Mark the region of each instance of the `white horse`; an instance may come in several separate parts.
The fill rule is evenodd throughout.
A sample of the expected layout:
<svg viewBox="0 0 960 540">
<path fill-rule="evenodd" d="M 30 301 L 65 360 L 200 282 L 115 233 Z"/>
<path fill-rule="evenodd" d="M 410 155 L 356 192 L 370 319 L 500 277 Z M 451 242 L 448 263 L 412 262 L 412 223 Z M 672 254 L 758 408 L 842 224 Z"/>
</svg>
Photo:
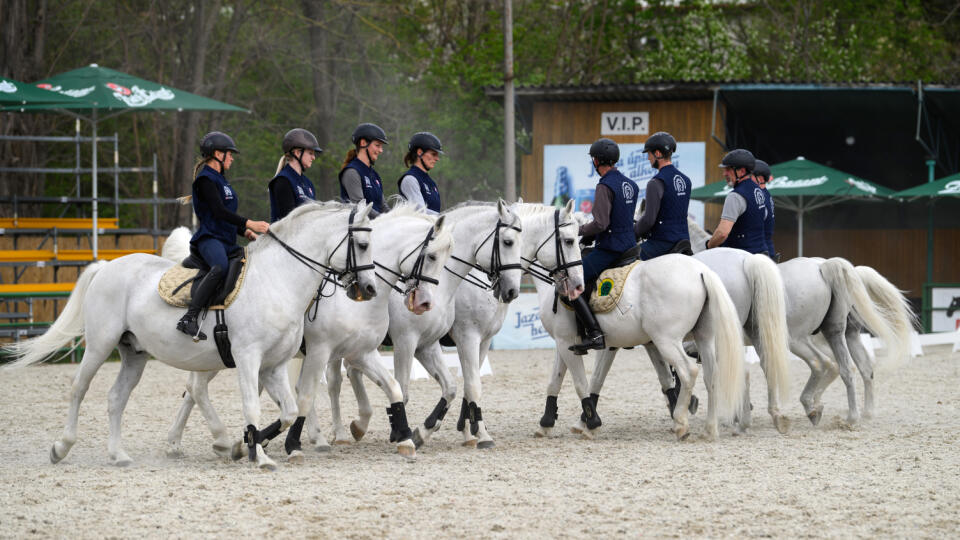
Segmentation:
<svg viewBox="0 0 960 540">
<path fill-rule="evenodd" d="M 304 331 L 306 351 L 297 386 L 298 410 L 302 412 L 288 432 L 285 449 L 291 460 L 301 461 L 300 432 L 305 420 L 305 413 L 313 410 L 313 401 L 305 402 L 305 396 L 316 396 L 315 386 L 331 359 L 339 366 L 342 357 L 350 368 L 366 374 L 386 393 L 391 404 L 388 412 L 392 429 L 405 434 L 398 442 L 398 452 L 406 457 L 415 457 L 415 449 L 409 435 L 402 395 L 399 384 L 380 364 L 377 349 L 387 332 L 388 324 L 387 302 L 398 281 L 402 281 L 406 298 L 405 304 L 412 312 L 420 314 L 430 309 L 432 293 L 453 247 L 453 238 L 443 217 L 428 216 L 409 205 L 400 204 L 371 222 L 374 263 L 379 269 L 376 296 L 368 302 L 354 302 L 343 289 L 338 289 L 321 298 L 307 313 Z M 220 455 L 235 457 L 240 444 L 231 442 L 208 400 L 206 386 L 217 372 L 191 374 L 183 405 L 168 435 L 169 453 L 179 454 L 183 430 L 194 402 L 199 405 L 215 438 L 214 449 Z"/>
<path fill-rule="evenodd" d="M 495 444 L 486 429 L 482 418 L 470 418 L 471 402 L 478 411 L 482 388 L 479 372 L 481 363 L 488 353 L 492 340 L 502 326 L 509 304 L 499 301 L 484 288 L 469 286 L 459 286 L 455 296 L 455 317 L 449 333 L 456 344 L 464 380 L 464 393 L 457 429 L 461 432 L 465 446 L 488 448 Z M 552 282 L 560 294 L 575 298 L 583 291 L 582 269 L 579 265 L 580 256 L 576 223 L 573 219 L 573 201 L 564 208 L 559 209 L 541 204 L 516 204 L 511 207 L 521 219 L 522 229 L 523 260 L 525 265 L 534 264 L 548 281 Z M 432 429 L 446 411 L 446 401 L 442 400 L 425 424 L 425 429 Z M 364 400 L 362 386 L 354 384 L 355 391 L 361 393 L 360 400 Z M 472 279 L 483 279 L 479 272 L 471 271 Z M 348 368 L 348 375 L 354 375 L 354 371 Z M 355 429 L 355 423 L 351 423 L 351 432 Z M 569 260 L 578 264 L 568 264 Z"/>
<path fill-rule="evenodd" d="M 718 417 L 734 413 L 741 400 L 744 386 L 743 342 L 736 309 L 718 276 L 703 263 L 682 255 L 666 255 L 637 265 L 629 275 L 617 306 L 610 312 L 597 314 L 607 347 L 620 348 L 644 345 L 650 357 L 666 362 L 674 369 L 682 383 L 673 417 L 675 435 L 682 440 L 689 435 L 687 412 L 692 394 L 691 389 L 699 372 L 697 365 L 684 351 L 683 342 L 687 336 L 692 336 L 701 354 L 708 395 L 707 437 L 714 439 L 718 436 Z M 583 415 L 574 430 L 589 438 L 601 422 L 596 414 L 594 398 L 590 396 L 582 359 L 566 349 L 579 339 L 573 312 L 562 308 L 555 313 L 552 288 L 536 281 L 540 304 L 541 322 L 557 342 L 557 364 L 561 363 L 572 372 L 576 391 L 581 400 Z M 556 419 L 556 397 L 561 381 L 553 377 L 548 384 L 547 413 L 537 432 L 537 436 L 548 436 L 553 428 L 551 418 Z"/>
<path fill-rule="evenodd" d="M 375 276 L 371 270 L 356 270 L 371 263 L 368 204 L 317 203 L 300 206 L 272 227 L 273 236 L 263 236 L 248 248 L 244 286 L 225 313 L 232 330 L 230 338 L 239 381 L 250 457 L 260 468 L 273 470 L 276 465 L 264 452 L 261 445 L 258 381 L 281 406 L 281 429 L 288 427 L 297 418 L 297 409 L 288 381 L 285 364 L 300 345 L 304 313 L 311 299 L 303 291 L 317 289 L 328 269 L 344 276 L 354 273 L 360 291 L 367 295 L 376 294 Z M 63 434 L 51 448 L 50 457 L 55 464 L 64 458 L 76 441 L 78 410 L 93 376 L 114 348 L 120 349 L 121 370 L 109 394 L 110 433 L 107 451 L 113 464 L 126 465 L 133 462 L 121 446 L 121 415 L 131 392 L 139 380 L 149 356 L 177 368 L 196 372 L 225 369 L 213 339 L 195 343 L 174 328 L 183 310 L 167 305 L 156 292 L 161 275 L 174 263 L 154 255 L 134 254 L 106 263 L 92 264 L 81 275 L 61 315 L 44 335 L 7 348 L 18 358 L 10 367 L 19 367 L 43 361 L 77 336 L 83 335 L 87 345 L 71 390 L 71 401 Z"/>
<path fill-rule="evenodd" d="M 453 224 L 454 251 L 441 278 L 433 309 L 419 318 L 403 308 L 402 298 L 392 294 L 389 305 L 389 334 L 393 344 L 394 360 L 394 375 L 401 386 L 405 402 L 409 398 L 408 387 L 413 358 L 417 359 L 441 387 L 442 397 L 424 423 L 413 431 L 413 439 L 418 446 L 440 427 L 441 422 L 456 394 L 456 382 L 444 362 L 439 339 L 449 332 L 453 324 L 456 311 L 455 300 L 463 279 L 472 269 L 480 270 L 491 280 L 494 294 L 499 301 L 509 302 L 518 296 L 521 273 L 521 233 L 520 218 L 502 200 L 495 204 L 464 203 L 444 212 L 448 224 Z M 326 372 L 336 444 L 350 443 L 351 439 L 341 420 L 339 397 L 341 381 L 341 364 L 335 360 L 328 364 Z M 347 369 L 358 400 L 359 416 L 351 425 L 352 439 L 359 439 L 366 431 L 370 413 L 370 405 L 358 371 Z M 471 393 L 476 389 L 475 400 L 469 405 L 471 422 L 471 440 L 492 441 L 484 427 L 479 404 L 479 388 L 473 387 Z M 465 380 L 479 380 L 479 362 L 463 364 Z M 398 436 L 392 432 L 391 441 Z"/>
</svg>

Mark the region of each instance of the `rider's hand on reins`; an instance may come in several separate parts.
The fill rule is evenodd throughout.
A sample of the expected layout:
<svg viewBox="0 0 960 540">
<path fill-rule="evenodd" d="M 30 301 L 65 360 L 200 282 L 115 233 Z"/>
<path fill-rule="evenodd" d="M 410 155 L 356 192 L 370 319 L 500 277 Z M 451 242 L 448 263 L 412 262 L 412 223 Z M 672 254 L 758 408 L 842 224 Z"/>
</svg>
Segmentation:
<svg viewBox="0 0 960 540">
<path fill-rule="evenodd" d="M 247 230 L 252 231 L 256 233 L 262 234 L 266 233 L 269 229 L 269 223 L 262 221 L 258 221 L 248 220 L 245 225 Z"/>
</svg>

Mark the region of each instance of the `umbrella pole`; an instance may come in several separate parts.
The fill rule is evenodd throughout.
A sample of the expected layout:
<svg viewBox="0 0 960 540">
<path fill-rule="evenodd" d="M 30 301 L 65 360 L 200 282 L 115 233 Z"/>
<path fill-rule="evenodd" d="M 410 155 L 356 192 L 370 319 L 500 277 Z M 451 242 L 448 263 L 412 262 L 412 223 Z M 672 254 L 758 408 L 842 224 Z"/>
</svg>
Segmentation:
<svg viewBox="0 0 960 540">
<path fill-rule="evenodd" d="M 96 109 L 93 109 L 92 117 L 93 135 L 92 177 L 92 257 L 95 262 L 98 258 L 98 207 L 97 164 L 97 126 Z"/>
<path fill-rule="evenodd" d="M 931 197 L 928 213 L 927 248 L 927 263 L 926 282 L 929 283 L 933 282 L 934 248 L 934 211 L 935 197 Z M 935 166 L 936 160 L 927 160 L 926 163 L 928 167 L 928 183 L 934 182 Z"/>
<path fill-rule="evenodd" d="M 804 213 L 803 204 L 803 197 L 802 195 L 797 198 L 799 202 L 797 211 L 798 227 L 798 252 L 797 256 L 802 258 L 803 254 L 803 217 Z"/>
</svg>

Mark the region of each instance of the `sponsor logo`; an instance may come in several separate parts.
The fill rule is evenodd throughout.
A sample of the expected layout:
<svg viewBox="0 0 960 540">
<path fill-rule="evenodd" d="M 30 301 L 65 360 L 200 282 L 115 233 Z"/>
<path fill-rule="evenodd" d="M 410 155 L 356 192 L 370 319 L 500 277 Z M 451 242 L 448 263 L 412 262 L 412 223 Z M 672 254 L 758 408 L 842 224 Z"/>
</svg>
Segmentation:
<svg viewBox="0 0 960 540">
<path fill-rule="evenodd" d="M 953 180 L 955 181 L 948 182 L 945 187 L 941 190 L 936 193 L 941 194 L 960 194 L 960 180 Z"/>
<path fill-rule="evenodd" d="M 794 189 L 808 187 L 818 186 L 826 183 L 828 180 L 826 176 L 806 179 L 790 179 L 784 176 L 774 178 L 766 184 L 768 189 Z"/>
<path fill-rule="evenodd" d="M 871 194 L 876 194 L 877 190 L 875 186 L 870 185 L 869 183 L 851 178 L 847 178 L 846 183 L 862 191 L 867 192 Z"/>
<path fill-rule="evenodd" d="M 95 86 L 91 86 L 86 88 L 76 89 L 64 89 L 59 85 L 55 87 L 48 83 L 42 83 L 35 85 L 39 88 L 56 92 L 72 97 L 77 98 L 85 97 L 87 95 L 91 93 L 95 90 Z"/>
<path fill-rule="evenodd" d="M 233 193 L 229 186 L 223 186 L 224 194 L 225 198 L 229 200 L 233 198 Z"/>
<path fill-rule="evenodd" d="M 136 85 L 129 88 L 113 83 L 106 83 L 106 86 L 113 92 L 112 96 L 121 101 L 130 107 L 143 107 L 157 100 L 161 100 L 168 101 L 174 99 L 175 95 L 173 92 L 163 87 L 157 90 L 145 90 Z"/>
<path fill-rule="evenodd" d="M 755 200 L 758 206 L 765 208 L 765 198 L 762 189 L 758 188 L 754 188 L 754 194 Z"/>
<path fill-rule="evenodd" d="M 16 85 L 9 81 L 4 80 L 0 82 L 0 92 L 7 93 L 16 93 L 17 89 Z"/>
<path fill-rule="evenodd" d="M 520 311 L 516 312 L 516 323 L 513 327 L 517 329 L 528 328 L 529 330 L 531 339 L 540 339 L 549 337 L 549 335 L 543 327 L 540 321 L 539 311 L 539 307 L 535 307 L 532 311 L 524 312 Z"/>
<path fill-rule="evenodd" d="M 684 181 L 682 176 L 678 175 L 675 175 L 674 180 L 674 188 L 678 196 L 679 195 L 685 195 L 686 185 Z"/>
<path fill-rule="evenodd" d="M 631 203 L 634 200 L 635 192 L 631 184 L 623 181 L 622 186 L 623 196 L 627 203 Z"/>
</svg>

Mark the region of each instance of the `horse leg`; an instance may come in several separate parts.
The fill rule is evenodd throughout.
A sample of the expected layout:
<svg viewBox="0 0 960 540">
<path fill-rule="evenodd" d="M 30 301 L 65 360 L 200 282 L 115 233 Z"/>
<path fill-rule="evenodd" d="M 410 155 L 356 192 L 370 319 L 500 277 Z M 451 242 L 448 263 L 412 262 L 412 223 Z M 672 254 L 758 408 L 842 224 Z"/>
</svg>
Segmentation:
<svg viewBox="0 0 960 540">
<path fill-rule="evenodd" d="M 64 458 L 75 443 L 77 438 L 77 428 L 79 408 L 88 389 L 90 382 L 116 344 L 116 342 L 108 345 L 103 344 L 99 343 L 88 343 L 77 372 L 71 385 L 70 403 L 64 429 L 60 438 L 55 441 L 50 452 L 50 459 L 52 463 L 57 463 Z"/>
<path fill-rule="evenodd" d="M 356 420 L 351 421 L 350 426 L 350 431 L 355 441 L 360 441 L 365 435 L 368 429 L 370 420 L 373 413 L 372 407 L 362 379 L 364 371 L 356 366 L 355 362 L 347 361 L 347 376 L 357 399 L 358 413 Z M 396 384 L 399 395 L 398 401 L 402 401 L 402 392 L 399 391 L 399 384 Z M 379 368 L 378 353 L 374 361 Z M 382 387 L 381 383 L 376 381 L 378 385 Z M 391 378 L 395 384 L 395 379 Z"/>
<path fill-rule="evenodd" d="M 852 427 L 859 423 L 860 415 L 856 392 L 856 386 L 853 377 L 853 363 L 848 349 L 845 335 L 846 331 L 846 314 L 841 318 L 824 324 L 821 328 L 824 337 L 827 341 L 836 359 L 839 370 L 840 376 L 846 386 L 848 402 L 848 408 L 847 423 Z"/>
<path fill-rule="evenodd" d="M 355 365 L 347 369 L 351 379 L 352 384 L 355 379 L 362 389 L 361 375 L 365 375 L 384 391 L 391 406 L 387 409 L 391 425 L 391 432 L 397 434 L 396 440 L 398 453 L 405 458 L 414 459 L 416 455 L 415 445 L 407 423 L 402 391 L 398 382 L 380 363 L 380 354 L 375 350 L 370 350 L 358 359 Z M 364 388 L 360 400 L 361 415 L 365 415 L 365 427 L 372 414 L 372 409 Z"/>
<path fill-rule="evenodd" d="M 598 415 L 597 408 L 600 392 L 617 353 L 619 349 L 613 348 L 606 348 L 596 352 L 596 360 L 592 377 L 591 378 L 589 389 L 589 396 L 592 402 L 594 413 Z M 586 421 L 585 415 L 582 415 L 581 420 Z"/>
<path fill-rule="evenodd" d="M 428 373 L 438 382 L 441 388 L 441 399 L 435 409 L 440 408 L 453 402 L 457 391 L 456 381 L 452 376 L 443 359 L 442 349 L 438 341 L 418 349 L 415 356 Z M 420 437 L 425 443 L 439 427 L 439 421 L 433 421 L 435 417 L 431 413 L 421 426 L 417 427 L 413 440 L 417 441 L 417 433 Z M 476 446 L 478 440 L 474 437 L 466 438 L 468 431 L 464 431 L 462 422 L 464 422 L 466 410 L 463 409 L 456 428 L 465 434 L 464 446 Z"/>
<path fill-rule="evenodd" d="M 348 434 L 343 422 L 342 413 L 340 403 L 340 394 L 343 379 L 342 372 L 342 368 L 343 362 L 341 358 L 332 358 L 328 363 L 326 369 L 326 374 L 328 394 L 330 401 L 330 407 L 332 422 L 334 430 L 333 440 L 333 444 L 338 445 L 348 445 L 353 441 L 352 437 Z"/>
<path fill-rule="evenodd" d="M 818 392 L 818 388 L 825 388 L 837 375 L 832 360 L 813 343 L 812 337 L 806 335 L 799 338 L 791 336 L 790 345 L 791 352 L 802 359 L 810 367 L 811 375 L 801 393 L 800 400 L 807 416 L 813 425 L 817 425 L 822 417 L 823 406 L 819 399 L 822 392 Z"/>
<path fill-rule="evenodd" d="M 461 431 L 465 443 L 475 439 L 476 448 L 493 448 L 495 444 L 485 427 L 480 404 L 482 392 L 482 385 L 480 376 L 481 342 L 475 332 L 457 336 L 457 346 L 464 382 L 464 400 L 467 404 L 469 425 L 457 426 Z"/>
<path fill-rule="evenodd" d="M 679 382 L 678 378 L 676 379 L 658 350 L 652 342 L 643 345 L 654 368 L 661 386 L 661 390 L 667 401 L 667 405 L 671 418 L 675 409 L 679 393 L 680 385 L 674 384 Z"/>
<path fill-rule="evenodd" d="M 848 321 L 845 337 L 848 349 L 856 366 L 860 373 L 864 386 L 864 401 L 863 418 L 868 420 L 873 418 L 875 413 L 875 398 L 873 382 L 873 366 L 870 358 L 860 338 L 861 326 L 853 321 L 851 316 Z M 894 346 L 891 344 L 888 349 Z"/>
<path fill-rule="evenodd" d="M 672 415 L 674 422 L 673 431 L 679 440 L 685 440 L 689 435 L 689 425 L 688 416 L 692 393 L 699 371 L 696 363 L 685 354 L 682 343 L 664 339 L 659 340 L 655 338 L 653 344 L 663 361 L 673 368 L 675 375 L 680 382 L 680 387 L 677 397 L 677 402 Z M 715 436 L 717 427 L 711 423 L 711 418 L 715 421 L 716 410 L 715 403 L 716 397 L 711 390 L 711 384 L 707 384 L 708 396 L 708 429 L 712 429 L 711 434 Z M 713 354 L 712 340 L 706 339 L 698 339 L 697 344 L 702 357 Z M 706 358 L 704 358 L 705 379 L 708 378 L 706 364 Z"/>
<path fill-rule="evenodd" d="M 196 404 L 205 420 L 214 440 L 212 447 L 213 451 L 220 457 L 238 460 L 244 456 L 243 439 L 234 440 L 230 437 L 225 426 L 220 419 L 213 406 L 209 396 L 209 383 L 220 371 L 206 371 L 204 372 L 192 372 L 189 377 L 187 390 L 178 420 L 182 417 L 185 424 L 186 420 L 185 410 L 188 415 L 191 405 Z M 182 435 L 183 425 L 171 427 L 171 434 L 177 427 Z M 176 439 L 179 447 L 179 438 Z"/>
<path fill-rule="evenodd" d="M 182 447 L 182 439 L 184 430 L 195 403 L 191 393 L 189 391 L 189 382 L 184 392 L 181 406 L 173 423 L 168 431 L 167 438 L 167 446 L 166 455 L 170 458 L 182 458 L 184 454 Z M 188 376 L 192 378 L 195 372 L 191 372 Z"/>
<path fill-rule="evenodd" d="M 108 448 L 108 454 L 112 464 L 119 466 L 127 466 L 131 464 L 132 460 L 122 447 L 122 415 L 132 390 L 139 382 L 145 367 L 148 356 L 144 351 L 137 351 L 134 346 L 121 343 L 118 347 L 121 355 L 121 367 L 114 384 L 108 394 L 109 435 Z"/>
<path fill-rule="evenodd" d="M 290 463 L 300 463 L 304 461 L 303 454 L 299 444 L 301 432 L 306 417 L 299 415 L 296 400 L 290 386 L 286 362 L 282 362 L 274 366 L 262 371 L 260 375 L 263 387 L 280 408 L 280 418 L 265 429 L 261 436 L 267 439 L 272 439 L 288 428 L 288 441 L 294 441 L 285 444 L 285 448 Z M 305 410 L 309 410 L 309 406 Z"/>
<path fill-rule="evenodd" d="M 258 380 L 260 368 L 261 351 L 247 350 L 240 356 L 234 353 L 237 366 L 238 381 L 242 400 L 242 408 L 244 420 L 246 425 L 244 439 L 247 445 L 249 460 L 255 463 L 259 469 L 272 471 L 276 469 L 276 463 L 266 455 L 261 444 L 262 440 L 257 427 L 260 421 L 261 411 Z"/>
<path fill-rule="evenodd" d="M 768 396 L 768 412 L 772 419 L 774 426 L 780 434 L 785 434 L 789 428 L 789 420 L 780 412 L 780 397 L 775 384 L 771 384 L 770 378 L 766 377 Z M 753 344 L 759 358 L 761 368 L 766 376 L 768 371 L 768 351 L 765 350 L 758 332 L 751 324 L 744 331 Z M 749 405 L 749 374 L 745 369 L 745 385 L 744 392 L 745 400 Z M 743 413 L 748 414 L 752 408 L 752 406 L 741 409 Z"/>
<path fill-rule="evenodd" d="M 573 379 L 575 389 L 581 402 L 582 414 L 578 420 L 571 428 L 571 432 L 579 435 L 585 439 L 594 439 L 594 430 L 602 425 L 601 419 L 596 413 L 592 399 L 589 394 L 589 383 L 586 377 L 582 355 L 576 355 L 565 346 L 558 342 L 557 348 L 559 354 L 570 373 Z"/>
<path fill-rule="evenodd" d="M 560 357 L 559 352 L 555 350 L 555 359 L 550 378 L 548 382 L 546 403 L 544 413 L 540 420 L 538 427 L 534 434 L 537 437 L 547 437 L 551 434 L 558 416 L 558 409 L 557 400 L 567 368 L 566 365 Z"/>
</svg>

